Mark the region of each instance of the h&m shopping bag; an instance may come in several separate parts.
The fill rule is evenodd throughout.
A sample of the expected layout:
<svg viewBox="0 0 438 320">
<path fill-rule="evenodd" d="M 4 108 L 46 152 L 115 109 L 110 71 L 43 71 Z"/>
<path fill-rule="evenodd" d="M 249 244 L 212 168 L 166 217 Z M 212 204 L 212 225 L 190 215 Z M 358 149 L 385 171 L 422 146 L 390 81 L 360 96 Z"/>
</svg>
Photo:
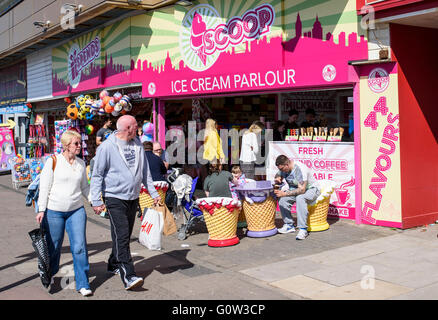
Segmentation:
<svg viewBox="0 0 438 320">
<path fill-rule="evenodd" d="M 151 250 L 161 250 L 161 235 L 163 231 L 164 221 L 163 214 L 153 208 L 147 208 L 144 213 L 141 225 L 139 236 L 139 242 L 146 247 Z"/>
</svg>

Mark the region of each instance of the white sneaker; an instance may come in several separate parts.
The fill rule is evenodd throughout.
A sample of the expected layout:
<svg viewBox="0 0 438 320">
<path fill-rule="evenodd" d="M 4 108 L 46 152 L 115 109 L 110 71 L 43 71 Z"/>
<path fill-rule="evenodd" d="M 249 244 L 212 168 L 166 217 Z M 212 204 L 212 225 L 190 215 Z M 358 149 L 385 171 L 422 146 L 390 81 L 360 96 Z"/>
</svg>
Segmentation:
<svg viewBox="0 0 438 320">
<path fill-rule="evenodd" d="M 82 296 L 86 297 L 84 296 L 91 296 L 93 294 L 91 290 L 90 289 L 82 288 L 78 291 L 82 294 Z"/>
<path fill-rule="evenodd" d="M 125 285 L 125 289 L 128 290 L 130 290 L 138 287 L 143 285 L 144 281 L 141 277 L 138 277 L 134 276 L 129 279 L 127 284 Z"/>
<path fill-rule="evenodd" d="M 296 240 L 304 240 L 308 235 L 308 231 L 305 229 L 299 229 L 299 231 L 296 237 Z"/>
<path fill-rule="evenodd" d="M 296 231 L 294 226 L 290 224 L 284 224 L 282 228 L 278 229 L 278 232 L 282 234 L 290 233 L 294 233 Z"/>
</svg>

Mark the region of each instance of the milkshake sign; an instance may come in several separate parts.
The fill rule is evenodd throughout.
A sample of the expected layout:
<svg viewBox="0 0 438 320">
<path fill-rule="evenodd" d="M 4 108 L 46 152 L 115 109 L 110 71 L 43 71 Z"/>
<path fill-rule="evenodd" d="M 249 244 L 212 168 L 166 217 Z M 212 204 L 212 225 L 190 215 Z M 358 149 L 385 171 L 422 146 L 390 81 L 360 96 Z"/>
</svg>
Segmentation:
<svg viewBox="0 0 438 320">
<path fill-rule="evenodd" d="M 91 41 L 81 50 L 78 44 L 74 43 L 71 47 L 69 51 L 68 60 L 68 79 L 71 86 L 75 88 L 79 85 L 81 77 L 82 71 L 90 65 L 96 59 L 100 56 L 101 52 L 100 38 L 97 35 L 94 40 Z"/>
<path fill-rule="evenodd" d="M 215 8 L 206 4 L 202 4 L 195 7 L 186 14 L 183 20 L 180 35 L 180 48 L 184 61 L 189 68 L 195 71 L 204 71 L 210 68 L 217 60 L 221 52 L 228 50 L 231 47 L 237 46 L 245 41 L 252 41 L 258 39 L 262 36 L 270 33 L 275 17 L 275 12 L 273 7 L 269 4 L 265 4 L 248 11 L 240 17 L 232 17 L 228 22 L 224 23 Z"/>
</svg>

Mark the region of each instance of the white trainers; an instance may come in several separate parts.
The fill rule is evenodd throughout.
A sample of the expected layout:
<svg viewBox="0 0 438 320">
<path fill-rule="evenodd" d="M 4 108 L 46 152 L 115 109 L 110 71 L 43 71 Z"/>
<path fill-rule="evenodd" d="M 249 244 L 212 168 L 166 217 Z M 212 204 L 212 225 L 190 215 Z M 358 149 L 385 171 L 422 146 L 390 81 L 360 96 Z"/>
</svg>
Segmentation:
<svg viewBox="0 0 438 320">
<path fill-rule="evenodd" d="M 90 289 L 82 288 L 78 291 L 82 294 L 82 296 L 86 297 L 87 296 L 91 296 L 93 294 L 91 290 Z"/>
<path fill-rule="evenodd" d="M 296 240 L 304 240 L 308 235 L 308 231 L 305 229 L 299 229 L 299 231 L 296 237 Z"/>
<path fill-rule="evenodd" d="M 142 286 L 144 282 L 144 280 L 140 277 L 139 277 L 134 276 L 129 279 L 127 284 L 125 285 L 125 289 L 128 290 L 129 290 Z"/>
<path fill-rule="evenodd" d="M 293 225 L 289 224 L 284 224 L 282 228 L 278 229 L 278 232 L 282 234 L 290 233 L 294 233 L 295 231 L 295 227 Z"/>
</svg>

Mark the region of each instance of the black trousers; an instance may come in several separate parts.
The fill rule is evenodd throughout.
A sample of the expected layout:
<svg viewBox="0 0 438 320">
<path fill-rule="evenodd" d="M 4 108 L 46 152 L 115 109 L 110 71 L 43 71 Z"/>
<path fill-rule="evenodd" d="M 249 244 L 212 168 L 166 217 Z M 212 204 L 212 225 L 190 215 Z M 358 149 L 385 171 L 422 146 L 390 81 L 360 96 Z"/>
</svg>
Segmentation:
<svg viewBox="0 0 438 320">
<path fill-rule="evenodd" d="M 138 212 L 138 199 L 134 200 L 123 200 L 115 198 L 107 197 L 104 200 L 110 219 L 112 243 L 112 250 L 108 262 L 108 270 L 112 271 L 119 268 L 121 278 L 124 284 L 127 284 L 129 278 L 136 275 L 130 249 L 130 241 L 137 212 Z"/>
</svg>

